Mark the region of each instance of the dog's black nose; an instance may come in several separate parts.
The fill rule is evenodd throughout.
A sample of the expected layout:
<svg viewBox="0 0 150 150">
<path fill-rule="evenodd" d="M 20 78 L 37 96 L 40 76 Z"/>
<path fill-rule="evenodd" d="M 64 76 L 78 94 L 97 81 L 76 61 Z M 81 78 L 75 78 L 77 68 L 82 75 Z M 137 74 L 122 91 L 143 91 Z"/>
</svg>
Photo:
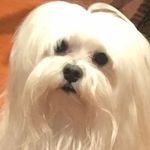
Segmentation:
<svg viewBox="0 0 150 150">
<path fill-rule="evenodd" d="M 67 64 L 64 68 L 63 70 L 63 74 L 66 81 L 67 80 L 69 83 L 74 82 L 75 82 L 80 79 L 83 75 L 82 69 L 78 66 L 76 65 Z"/>
</svg>

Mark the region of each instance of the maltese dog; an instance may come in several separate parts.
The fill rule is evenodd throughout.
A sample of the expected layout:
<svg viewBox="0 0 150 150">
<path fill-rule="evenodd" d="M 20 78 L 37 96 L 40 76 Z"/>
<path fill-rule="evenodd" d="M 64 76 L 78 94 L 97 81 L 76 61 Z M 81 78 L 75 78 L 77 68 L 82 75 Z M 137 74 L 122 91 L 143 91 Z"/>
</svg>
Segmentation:
<svg viewBox="0 0 150 150">
<path fill-rule="evenodd" d="M 0 150 L 150 150 L 150 45 L 141 33 L 135 27 L 123 14 L 113 7 L 104 3 L 96 3 L 89 7 L 87 10 L 78 5 L 60 1 L 45 3 L 32 11 L 25 19 L 18 29 L 15 36 L 10 59 L 10 68 L 7 92 L 6 103 L 2 112 L 0 144 Z"/>
</svg>

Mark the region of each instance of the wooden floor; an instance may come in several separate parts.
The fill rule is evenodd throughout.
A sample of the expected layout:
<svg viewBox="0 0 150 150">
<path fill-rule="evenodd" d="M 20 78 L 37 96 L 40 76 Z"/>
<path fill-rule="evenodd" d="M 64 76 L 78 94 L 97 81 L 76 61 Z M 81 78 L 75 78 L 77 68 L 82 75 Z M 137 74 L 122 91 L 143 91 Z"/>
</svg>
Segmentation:
<svg viewBox="0 0 150 150">
<path fill-rule="evenodd" d="M 12 38 L 15 31 L 18 25 L 22 20 L 27 13 L 35 7 L 40 4 L 46 2 L 46 0 L 0 0 L 0 94 L 5 88 L 7 82 L 8 68 L 8 61 L 11 48 L 12 44 Z M 138 2 L 142 1 L 140 0 L 132 0 L 131 4 L 132 3 L 135 3 L 131 5 L 129 4 L 127 5 L 122 9 L 125 14 L 130 18 L 133 14 L 136 8 L 137 6 L 138 8 Z M 69 1 L 74 2 L 80 4 L 85 7 L 87 7 L 91 4 L 95 2 L 99 2 L 101 1 L 99 0 L 66 0 Z M 111 0 L 100 0 L 103 2 L 111 3 L 113 1 Z M 0 106 L 1 104 L 2 100 L 1 102 L 0 100 Z"/>
</svg>

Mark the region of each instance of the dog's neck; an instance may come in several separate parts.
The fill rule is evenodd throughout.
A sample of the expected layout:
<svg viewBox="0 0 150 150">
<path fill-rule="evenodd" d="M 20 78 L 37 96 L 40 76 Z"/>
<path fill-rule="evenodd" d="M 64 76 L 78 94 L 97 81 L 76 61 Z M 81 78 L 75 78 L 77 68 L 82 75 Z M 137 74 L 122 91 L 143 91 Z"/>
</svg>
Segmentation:
<svg viewBox="0 0 150 150">
<path fill-rule="evenodd" d="M 69 149 L 70 150 L 77 150 L 79 146 L 81 150 L 85 149 L 88 150 L 100 148 L 101 149 L 108 149 L 110 146 L 111 137 L 113 128 L 109 116 L 106 115 L 97 108 L 93 108 L 96 106 L 90 106 L 85 105 L 77 100 L 76 96 L 70 96 L 69 95 L 70 99 L 68 99 L 68 95 L 64 96 L 58 94 L 55 96 L 51 95 L 50 99 L 44 100 L 40 99 L 40 103 L 36 103 L 33 108 L 29 109 L 30 111 L 27 116 L 23 116 L 22 108 L 18 108 L 20 113 L 16 114 L 14 111 L 10 112 L 9 121 L 9 126 L 10 130 L 6 136 L 7 141 L 9 138 L 11 147 L 3 147 L 7 150 L 16 150 L 18 145 L 20 146 L 19 148 L 23 150 L 27 149 L 28 150 L 32 149 L 33 150 L 49 150 L 53 149 L 56 150 L 61 148 L 63 150 Z M 107 142 L 105 144 L 101 145 L 102 139 Z M 24 117 L 24 119 L 20 119 L 18 118 Z M 8 136 L 11 134 L 13 136 Z"/>
</svg>

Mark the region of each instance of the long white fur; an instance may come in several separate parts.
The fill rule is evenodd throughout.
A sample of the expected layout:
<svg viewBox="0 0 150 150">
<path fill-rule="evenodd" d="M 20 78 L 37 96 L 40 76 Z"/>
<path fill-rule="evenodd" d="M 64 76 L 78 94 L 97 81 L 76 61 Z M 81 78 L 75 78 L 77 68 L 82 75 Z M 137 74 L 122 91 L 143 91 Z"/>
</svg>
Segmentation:
<svg viewBox="0 0 150 150">
<path fill-rule="evenodd" d="M 10 70 L 7 93 L 6 103 L 3 112 L 3 117 L 0 141 L 0 150 L 150 150 L 150 45 L 140 32 L 134 26 L 126 17 L 114 8 L 106 4 L 100 3 L 94 4 L 87 10 L 78 5 L 57 1 L 59 2 L 51 2 L 41 5 L 30 13 L 19 28 L 16 34 L 10 60 Z M 83 78 L 73 84 L 77 94 L 67 94 L 60 88 L 65 84 L 62 71 L 64 66 L 68 63 L 75 63 L 83 69 Z M 92 57 L 95 51 L 99 51 L 106 52 L 109 57 L 109 63 L 102 67 L 98 66 L 92 62 Z M 54 48 L 58 40 L 63 38 L 67 39 L 69 46 L 69 52 L 65 55 L 55 55 Z"/>
</svg>

